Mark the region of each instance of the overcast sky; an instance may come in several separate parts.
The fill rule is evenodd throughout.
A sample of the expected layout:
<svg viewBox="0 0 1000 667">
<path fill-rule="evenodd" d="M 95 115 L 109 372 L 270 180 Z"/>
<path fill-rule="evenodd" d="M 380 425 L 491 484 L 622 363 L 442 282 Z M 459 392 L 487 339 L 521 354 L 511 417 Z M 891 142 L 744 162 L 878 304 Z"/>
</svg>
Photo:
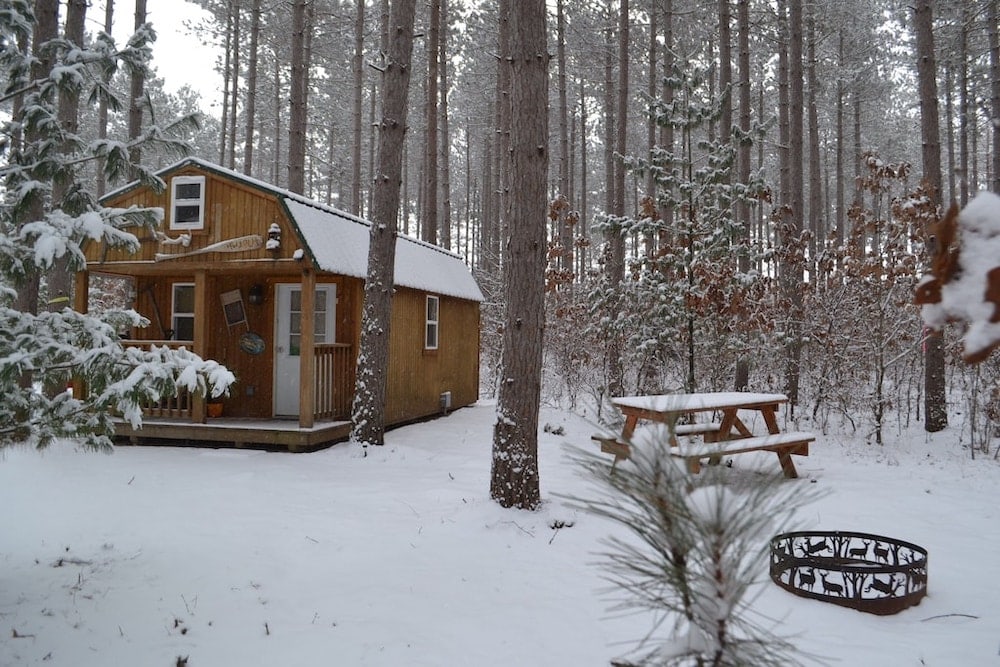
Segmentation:
<svg viewBox="0 0 1000 667">
<path fill-rule="evenodd" d="M 153 66 L 158 76 L 162 78 L 168 91 L 175 92 L 186 83 L 201 93 L 203 110 L 207 111 L 221 102 L 222 79 L 214 68 L 218 50 L 192 35 L 192 30 L 184 24 L 194 25 L 202 18 L 208 18 L 209 14 L 198 6 L 184 0 L 147 0 L 147 20 L 153 24 L 157 37 L 154 47 Z M 116 4 L 114 36 L 119 43 L 131 34 L 134 23 L 134 15 L 129 6 Z M 103 21 L 103 7 L 87 12 L 91 20 Z"/>
</svg>

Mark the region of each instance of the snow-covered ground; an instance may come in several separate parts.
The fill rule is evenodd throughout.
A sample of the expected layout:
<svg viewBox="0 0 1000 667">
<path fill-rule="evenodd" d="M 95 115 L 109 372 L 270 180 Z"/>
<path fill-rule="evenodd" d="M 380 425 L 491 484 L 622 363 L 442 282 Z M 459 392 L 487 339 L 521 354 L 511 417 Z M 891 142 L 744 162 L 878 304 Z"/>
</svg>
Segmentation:
<svg viewBox="0 0 1000 667">
<path fill-rule="evenodd" d="M 0 455 L 0 505 L 6 514 L 0 528 L 0 665 L 175 667 L 238 665 L 607 666 L 649 631 L 649 619 L 609 611 L 618 598 L 607 590 L 597 553 L 613 525 L 570 509 L 560 494 L 583 495 L 591 489 L 566 456 L 572 447 L 591 449 L 592 424 L 568 413 L 546 410 L 541 423 L 565 428 L 564 435 L 541 434 L 540 452 L 544 507 L 536 512 L 504 510 L 488 498 L 493 406 L 480 404 L 439 420 L 392 431 L 387 445 L 362 458 L 358 449 L 344 444 L 311 455 L 184 448 L 120 448 L 111 456 L 80 452 L 66 443 L 43 452 L 9 450 Z M 973 461 L 952 429 L 929 437 L 916 428 L 881 447 L 863 444 L 861 436 L 820 435 L 808 458 L 795 458 L 802 479 L 783 482 L 827 491 L 797 515 L 799 527 L 879 533 L 919 544 L 929 551 L 929 594 L 918 607 L 884 618 L 792 596 L 773 585 L 764 574 L 755 607 L 806 652 L 848 666 L 1000 666 L 1000 463 L 987 456 Z M 773 455 L 737 456 L 735 465 L 779 474 Z"/>
</svg>

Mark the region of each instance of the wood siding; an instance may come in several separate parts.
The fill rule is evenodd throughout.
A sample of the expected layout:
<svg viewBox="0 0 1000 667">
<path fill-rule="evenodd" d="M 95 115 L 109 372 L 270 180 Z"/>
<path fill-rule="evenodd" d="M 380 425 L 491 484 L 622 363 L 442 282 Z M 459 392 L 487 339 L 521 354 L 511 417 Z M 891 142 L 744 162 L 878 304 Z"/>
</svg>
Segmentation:
<svg viewBox="0 0 1000 667">
<path fill-rule="evenodd" d="M 386 423 L 394 424 L 441 413 L 440 394 L 451 391 L 452 409 L 475 403 L 478 399 L 479 311 L 477 303 L 431 294 L 439 297 L 439 346 L 437 350 L 425 350 L 426 292 L 397 288 L 393 303 L 386 413 Z"/>
<path fill-rule="evenodd" d="M 245 252 L 205 255 L 166 260 L 171 263 L 184 263 L 212 258 L 222 261 L 262 259 L 262 260 L 291 259 L 295 250 L 301 247 L 287 220 L 278 199 L 272 194 L 194 167 L 188 167 L 179 170 L 166 178 L 167 189 L 158 194 L 147 188 L 135 188 L 109 198 L 104 204 L 109 207 L 161 207 L 165 214 L 159 230 L 171 238 L 178 238 L 184 231 L 171 230 L 170 183 L 174 176 L 205 175 L 205 216 L 204 229 L 191 231 L 191 242 L 188 247 L 161 244 L 148 230 L 131 230 L 141 239 L 141 249 L 135 256 L 109 247 L 105 253 L 103 244 L 89 243 L 84 250 L 89 262 L 113 261 L 154 261 L 156 253 L 167 254 L 189 253 L 219 241 L 257 234 L 266 242 L 270 224 L 277 223 L 281 229 L 281 248 L 273 252 L 263 247 Z"/>
</svg>

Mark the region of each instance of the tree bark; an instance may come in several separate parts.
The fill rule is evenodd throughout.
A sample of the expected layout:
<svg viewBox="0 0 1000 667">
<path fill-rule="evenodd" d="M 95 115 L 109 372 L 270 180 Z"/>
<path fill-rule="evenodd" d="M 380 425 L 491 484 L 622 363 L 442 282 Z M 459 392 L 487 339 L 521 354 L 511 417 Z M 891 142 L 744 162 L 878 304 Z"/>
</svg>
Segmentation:
<svg viewBox="0 0 1000 667">
<path fill-rule="evenodd" d="M 541 503 L 537 451 L 542 355 L 544 332 L 544 278 L 546 247 L 546 178 L 548 166 L 548 58 L 546 44 L 546 13 L 544 0 L 518 0 L 511 5 L 511 42 L 508 61 L 511 72 L 511 194 L 508 218 L 510 229 L 504 272 L 506 311 L 497 413 L 498 417 L 494 430 L 490 494 L 503 507 L 534 509 Z"/>
<path fill-rule="evenodd" d="M 366 0 L 356 0 L 356 8 L 354 32 L 354 52 L 352 60 L 353 90 L 352 134 L 352 168 L 350 210 L 354 215 L 361 215 L 361 184 L 363 91 L 364 87 L 363 66 L 365 16 L 365 8 Z M 328 168 L 332 171 L 333 167 L 331 162 Z"/>
<path fill-rule="evenodd" d="M 438 51 L 440 84 L 439 89 L 440 106 L 439 110 L 440 132 L 439 160 L 441 185 L 440 244 L 444 249 L 457 251 L 458 247 L 453 247 L 451 228 L 452 222 L 451 179 L 450 166 L 450 139 L 448 91 L 449 87 L 448 66 L 448 13 L 447 0 L 440 0 L 441 5 L 439 47 Z"/>
<path fill-rule="evenodd" d="M 102 97 L 98 104 L 98 137 L 101 141 L 107 139 L 109 118 L 108 115 L 108 105 L 107 100 Z M 96 193 L 98 198 L 102 197 L 106 192 L 107 184 L 104 168 L 105 160 L 101 159 L 98 167 Z M 114 0 L 105 0 L 105 13 L 104 32 L 110 35 L 113 29 Z"/>
<path fill-rule="evenodd" d="M 128 118 L 128 137 L 130 141 L 134 140 L 139 137 L 142 131 L 145 84 L 145 72 L 140 69 L 132 74 L 130 84 L 130 104 Z M 146 21 L 147 12 L 146 7 L 146 0 L 135 0 L 134 28 L 138 30 Z M 137 164 L 141 162 L 141 149 L 137 146 L 132 146 L 129 151 L 130 162 Z"/>
<path fill-rule="evenodd" d="M 306 8 L 307 0 L 293 0 L 292 11 L 291 61 L 289 106 L 288 147 L 288 181 L 287 186 L 290 191 L 301 194 L 305 193 L 305 166 L 307 113 L 306 104 L 306 69 L 305 56 Z"/>
<path fill-rule="evenodd" d="M 789 43 L 788 92 L 789 196 L 785 203 L 786 215 L 782 225 L 783 239 L 787 253 L 781 275 L 783 293 L 789 304 L 789 341 L 786 347 L 786 364 L 785 383 L 790 405 L 794 409 L 798 402 L 802 345 L 801 335 L 802 311 L 803 259 L 799 245 L 804 208 L 803 155 L 803 29 L 802 0 L 789 0 L 788 27 Z"/>
<path fill-rule="evenodd" d="M 1000 25 L 1000 11 L 998 11 L 998 0 L 987 0 L 987 27 L 990 57 L 991 103 L 991 111 L 992 115 L 991 130 L 992 153 L 991 160 L 992 181 L 990 189 L 994 192 L 1000 193 L 1000 36 L 998 36 L 998 25 Z"/>
<path fill-rule="evenodd" d="M 257 93 L 258 61 L 259 41 L 261 18 L 261 0 L 253 0 L 251 11 L 251 27 L 249 60 L 247 68 L 247 78 L 245 121 L 245 137 L 243 161 L 243 173 L 248 176 L 252 175 L 253 163 L 253 154 L 255 142 L 256 103 Z"/>
<path fill-rule="evenodd" d="M 389 347 L 395 252 L 407 117 L 407 100 L 409 91 L 415 8 L 416 0 L 393 0 L 389 20 L 390 41 L 386 58 L 381 89 L 383 97 L 378 163 L 373 185 L 374 192 L 367 275 L 364 293 L 363 313 L 352 420 L 352 439 L 366 446 L 384 444 L 385 419 L 384 415 Z"/>
<path fill-rule="evenodd" d="M 440 29 L 440 0 L 429 0 L 430 14 L 428 21 L 427 57 L 428 65 L 426 84 L 425 116 L 426 128 L 424 187 L 424 198 L 422 238 L 426 243 L 437 244 L 439 219 L 438 210 L 438 86 L 439 70 L 438 66 Z"/>
<path fill-rule="evenodd" d="M 56 259 L 47 276 L 48 300 L 48 311 L 58 311 L 72 306 L 73 273 L 70 268 L 70 259 L 68 254 Z M 83 48 L 87 5 L 87 0 L 68 0 L 64 34 L 66 41 L 79 47 Z M 79 95 L 75 92 L 63 89 L 59 94 L 57 115 L 63 131 L 73 138 L 79 130 Z M 71 215 L 77 215 L 84 212 L 64 200 L 69 191 L 70 183 L 74 180 L 72 166 L 69 173 L 53 178 L 52 205 Z M 75 150 L 71 143 L 62 147 L 68 158 Z"/>
<path fill-rule="evenodd" d="M 737 148 L 737 178 L 739 183 L 746 183 L 750 182 L 751 164 L 751 143 L 746 139 L 750 136 L 751 118 L 751 78 L 749 0 L 737 0 L 738 99 L 739 124 L 741 140 Z M 741 240 L 749 244 L 751 237 L 751 208 L 746 198 L 740 198 L 736 206 L 736 222 L 740 229 Z M 748 350 L 738 354 L 733 387 L 738 391 L 745 391 L 749 388 L 750 355 Z M 750 258 L 746 252 L 739 255 L 739 271 L 745 275 L 751 270 Z"/>
<path fill-rule="evenodd" d="M 939 206 L 942 189 L 941 159 L 935 53 L 933 31 L 933 0 L 918 0 L 914 10 L 914 27 L 916 35 L 917 68 L 920 104 L 923 174 L 931 197 Z M 945 382 L 945 362 L 942 332 L 929 332 L 925 341 L 925 431 L 936 432 L 947 427 L 947 416 Z"/>
</svg>

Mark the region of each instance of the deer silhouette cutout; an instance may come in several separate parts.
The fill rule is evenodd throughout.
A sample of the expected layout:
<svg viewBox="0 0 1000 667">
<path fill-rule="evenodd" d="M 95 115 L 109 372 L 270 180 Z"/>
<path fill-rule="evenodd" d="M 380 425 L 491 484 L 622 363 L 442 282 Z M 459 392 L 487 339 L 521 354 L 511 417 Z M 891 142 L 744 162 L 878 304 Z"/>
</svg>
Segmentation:
<svg viewBox="0 0 1000 667">
<path fill-rule="evenodd" d="M 834 594 L 839 596 L 843 596 L 843 585 L 828 582 L 826 579 L 827 573 L 819 574 L 821 580 L 823 589 L 825 593 Z"/>
<path fill-rule="evenodd" d="M 805 554 L 811 555 L 830 549 L 829 545 L 826 539 L 824 539 L 814 544 L 811 540 L 807 539 L 805 545 L 799 545 L 799 549 Z"/>
<path fill-rule="evenodd" d="M 851 548 L 848 552 L 849 556 L 857 558 L 864 558 L 867 554 L 871 541 L 869 540 L 863 540 L 863 547 L 855 547 Z"/>
<path fill-rule="evenodd" d="M 876 577 L 873 577 L 871 583 L 864 590 L 865 592 L 869 592 L 873 589 L 888 596 L 893 596 L 898 585 L 893 576 L 890 576 L 888 580 L 884 582 Z"/>
<path fill-rule="evenodd" d="M 798 574 L 799 580 L 799 587 L 807 586 L 811 592 L 816 582 L 816 575 L 814 569 L 810 569 L 808 575 L 805 570 L 800 570 Z"/>
<path fill-rule="evenodd" d="M 888 562 L 889 546 L 881 547 L 877 544 L 874 547 L 874 553 L 876 558 L 884 562 Z"/>
</svg>

